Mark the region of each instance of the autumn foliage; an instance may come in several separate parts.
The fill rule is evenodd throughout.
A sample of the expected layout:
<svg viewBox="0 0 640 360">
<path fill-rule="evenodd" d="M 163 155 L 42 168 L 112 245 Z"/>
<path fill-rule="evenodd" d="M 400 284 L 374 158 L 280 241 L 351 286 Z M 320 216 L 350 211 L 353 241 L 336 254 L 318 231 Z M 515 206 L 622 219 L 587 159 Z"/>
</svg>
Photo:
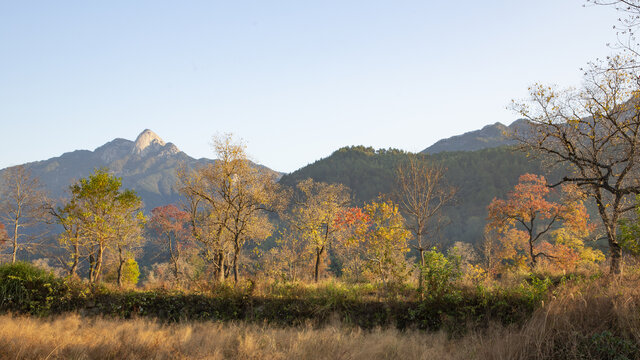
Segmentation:
<svg viewBox="0 0 640 360">
<path fill-rule="evenodd" d="M 502 260 L 494 264 L 498 267 L 506 266 L 518 269 L 535 268 L 541 258 L 551 261 L 564 270 L 574 269 L 581 260 L 590 261 L 601 260 L 601 256 L 585 248 L 583 240 L 588 237 L 592 226 L 588 224 L 589 217 L 581 195 L 574 187 L 564 186 L 559 202 L 550 201 L 551 197 L 556 195 L 548 185 L 544 177 L 526 173 L 519 178 L 519 182 L 508 195 L 506 200 L 494 199 L 488 208 L 489 215 L 486 231 L 499 241 L 494 242 L 493 257 Z"/>
</svg>

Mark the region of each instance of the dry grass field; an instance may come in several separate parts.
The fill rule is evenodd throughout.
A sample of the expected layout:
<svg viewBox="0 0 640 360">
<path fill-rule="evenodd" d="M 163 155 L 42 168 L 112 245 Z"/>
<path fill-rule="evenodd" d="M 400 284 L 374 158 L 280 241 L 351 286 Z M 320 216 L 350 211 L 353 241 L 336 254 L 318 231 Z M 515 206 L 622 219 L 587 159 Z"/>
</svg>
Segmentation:
<svg viewBox="0 0 640 360">
<path fill-rule="evenodd" d="M 420 332 L 403 333 L 392 329 L 367 332 L 357 329 L 347 329 L 338 327 L 312 328 L 279 328 L 242 324 L 198 323 L 163 325 L 144 319 L 127 320 L 87 319 L 74 314 L 47 320 L 22 317 L 4 316 L 0 318 L 0 355 L 4 359 L 367 359 L 407 359 L 469 358 L 474 356 L 447 339 L 444 334 L 428 334 Z"/>
<path fill-rule="evenodd" d="M 420 331 L 400 331 L 393 329 L 378 329 L 370 331 L 336 325 L 314 328 L 310 326 L 282 328 L 255 324 L 198 322 L 163 324 L 147 319 L 120 320 L 95 317 L 86 318 L 73 314 L 43 319 L 5 315 L 0 318 L 0 352 L 2 359 L 367 359 L 601 359 L 638 359 L 638 343 L 640 339 L 640 290 L 637 279 L 609 284 L 604 278 L 588 284 L 567 286 L 553 297 L 522 326 L 503 327 L 499 325 L 473 330 L 458 338 L 452 338 L 443 333 L 428 333 Z"/>
</svg>

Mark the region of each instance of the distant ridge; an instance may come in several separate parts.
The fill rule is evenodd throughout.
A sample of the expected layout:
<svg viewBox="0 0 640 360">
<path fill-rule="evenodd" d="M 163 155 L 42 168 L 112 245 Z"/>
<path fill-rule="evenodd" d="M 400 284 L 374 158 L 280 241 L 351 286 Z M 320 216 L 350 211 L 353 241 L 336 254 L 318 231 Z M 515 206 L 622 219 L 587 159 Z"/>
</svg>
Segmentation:
<svg viewBox="0 0 640 360">
<path fill-rule="evenodd" d="M 32 175 L 39 178 L 41 182 L 54 200 L 67 196 L 66 191 L 73 181 L 89 175 L 97 168 L 106 167 L 114 175 L 122 178 L 123 187 L 135 190 L 141 197 L 145 205 L 145 209 L 149 211 L 154 207 L 179 202 L 180 198 L 176 185 L 178 181 L 176 171 L 182 163 L 188 167 L 202 166 L 215 161 L 211 159 L 195 159 L 189 156 L 172 143 L 166 142 L 159 136 L 149 129 L 145 129 L 137 137 L 135 141 L 117 138 L 93 150 L 76 150 L 51 159 L 23 164 L 31 171 Z"/>
<path fill-rule="evenodd" d="M 492 148 L 508 145 L 513 145 L 517 142 L 511 138 L 510 135 L 528 125 L 527 119 L 520 119 L 507 126 L 499 122 L 483 127 L 482 129 L 469 132 L 463 134 L 440 140 L 423 150 L 421 153 L 432 154 L 443 152 L 462 151 L 474 151 L 483 149 Z"/>
</svg>

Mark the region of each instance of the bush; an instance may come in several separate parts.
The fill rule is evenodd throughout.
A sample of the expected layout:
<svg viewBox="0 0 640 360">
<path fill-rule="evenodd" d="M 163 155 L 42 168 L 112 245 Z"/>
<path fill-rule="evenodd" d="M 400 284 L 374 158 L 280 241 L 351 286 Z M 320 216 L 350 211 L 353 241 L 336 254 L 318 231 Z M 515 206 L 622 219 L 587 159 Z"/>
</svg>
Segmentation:
<svg viewBox="0 0 640 360">
<path fill-rule="evenodd" d="M 122 270 L 123 272 L 122 277 L 123 275 L 123 283 L 129 285 L 136 285 L 139 280 L 140 272 L 138 264 L 135 260 L 130 258 L 126 260 Z"/>
<path fill-rule="evenodd" d="M 593 335 L 587 340 L 587 345 L 589 349 L 588 353 L 592 358 L 604 359 L 627 360 L 636 358 L 638 354 L 638 347 L 633 341 L 623 338 L 615 336 L 611 331 L 604 331 Z"/>
<path fill-rule="evenodd" d="M 455 289 L 454 284 L 461 277 L 460 264 L 460 257 L 453 255 L 446 256 L 434 248 L 432 250 L 425 252 L 425 265 L 420 268 L 423 283 L 422 288 L 418 290 L 425 296 L 431 298 L 441 298 L 445 295 L 453 293 Z"/>
<path fill-rule="evenodd" d="M 38 315 L 46 315 L 49 311 L 54 300 L 59 299 L 64 290 L 64 286 L 63 282 L 51 273 L 25 262 L 16 262 L 18 263 L 0 265 L 0 310 L 9 311 L 25 312 Z"/>
</svg>

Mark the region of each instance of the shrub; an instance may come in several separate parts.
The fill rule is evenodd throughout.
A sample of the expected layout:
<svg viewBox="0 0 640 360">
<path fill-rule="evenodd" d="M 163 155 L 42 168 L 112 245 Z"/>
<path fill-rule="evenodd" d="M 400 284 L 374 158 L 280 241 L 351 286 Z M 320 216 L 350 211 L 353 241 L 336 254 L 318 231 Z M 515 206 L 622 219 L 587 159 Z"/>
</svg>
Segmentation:
<svg viewBox="0 0 640 360">
<path fill-rule="evenodd" d="M 0 310 L 11 311 L 26 312 L 39 315 L 46 315 L 49 311 L 53 302 L 60 297 L 64 289 L 64 285 L 62 281 L 51 273 L 25 262 L 16 262 L 18 263 L 0 265 Z"/>
<path fill-rule="evenodd" d="M 636 358 L 638 354 L 638 347 L 633 341 L 623 338 L 615 336 L 611 331 L 604 331 L 592 335 L 587 342 L 589 355 L 593 357 L 593 358 L 604 359 L 627 360 Z"/>
<path fill-rule="evenodd" d="M 123 283 L 129 285 L 135 285 L 138 283 L 140 272 L 138 264 L 134 259 L 131 258 L 126 260 L 122 270 L 123 272 L 122 277 L 123 275 Z"/>
<path fill-rule="evenodd" d="M 445 295 L 450 294 L 455 290 L 454 284 L 461 277 L 460 264 L 460 257 L 455 255 L 450 255 L 446 256 L 434 248 L 432 250 L 425 252 L 425 265 L 420 268 L 423 281 L 423 286 L 420 290 L 424 296 L 432 298 L 441 298 Z"/>
</svg>

